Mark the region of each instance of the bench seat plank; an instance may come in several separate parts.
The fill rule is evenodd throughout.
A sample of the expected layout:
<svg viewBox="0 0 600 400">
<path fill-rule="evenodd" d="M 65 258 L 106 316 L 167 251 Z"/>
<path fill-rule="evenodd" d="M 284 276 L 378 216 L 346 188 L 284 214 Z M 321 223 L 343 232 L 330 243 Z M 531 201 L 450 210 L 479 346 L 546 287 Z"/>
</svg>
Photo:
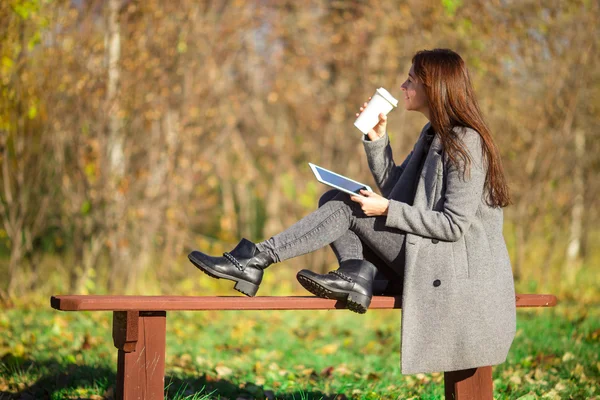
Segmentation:
<svg viewBox="0 0 600 400">
<path fill-rule="evenodd" d="M 204 310 L 328 310 L 345 308 L 345 304 L 334 300 L 323 299 L 312 296 L 264 296 L 254 297 L 232 296 L 122 296 L 100 295 L 57 295 L 51 297 L 51 305 L 54 309 L 66 311 L 168 311 L 177 310 L 181 311 Z M 550 307 L 556 305 L 557 301 L 555 295 L 539 294 L 517 294 L 516 299 L 517 307 Z M 368 309 L 401 309 L 401 298 L 388 296 L 374 296 Z"/>
</svg>

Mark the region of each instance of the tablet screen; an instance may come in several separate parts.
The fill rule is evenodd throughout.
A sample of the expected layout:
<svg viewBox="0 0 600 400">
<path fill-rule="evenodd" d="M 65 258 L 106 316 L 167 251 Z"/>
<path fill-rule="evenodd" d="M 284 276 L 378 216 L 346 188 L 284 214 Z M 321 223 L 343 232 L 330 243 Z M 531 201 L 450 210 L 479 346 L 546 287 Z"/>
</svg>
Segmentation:
<svg viewBox="0 0 600 400">
<path fill-rule="evenodd" d="M 322 168 L 317 166 L 315 166 L 322 180 L 327 182 L 331 184 L 345 189 L 354 193 L 358 194 L 361 189 L 368 189 L 365 185 L 352 181 Z"/>
</svg>

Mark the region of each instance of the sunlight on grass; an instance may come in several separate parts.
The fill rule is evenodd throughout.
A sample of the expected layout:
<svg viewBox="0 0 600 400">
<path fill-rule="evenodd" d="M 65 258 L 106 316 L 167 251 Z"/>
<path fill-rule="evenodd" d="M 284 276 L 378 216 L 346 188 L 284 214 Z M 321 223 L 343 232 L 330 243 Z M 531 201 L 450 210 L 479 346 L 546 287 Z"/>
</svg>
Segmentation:
<svg viewBox="0 0 600 400">
<path fill-rule="evenodd" d="M 230 398 L 332 399 L 335 394 L 357 399 L 438 398 L 443 397 L 443 373 L 402 376 L 400 372 L 400 313 L 396 310 L 373 310 L 362 316 L 343 311 L 191 312 L 169 313 L 167 328 L 167 399 L 194 400 Z M 110 312 L 65 313 L 46 309 L 5 309 L 0 315 L 4 334 L 0 340 L 0 391 L 4 393 L 53 393 L 53 398 L 103 398 L 114 393 L 116 351 L 112 345 Z M 600 377 L 600 310 L 596 307 L 578 307 L 562 305 L 553 309 L 519 310 L 518 315 L 518 333 L 506 362 L 494 368 L 495 395 L 501 398 L 517 398 L 529 394 L 535 398 L 588 398 L 595 397 Z"/>
<path fill-rule="evenodd" d="M 337 309 L 333 311 L 244 311 L 170 312 L 167 319 L 166 389 L 167 399 L 188 400 L 253 398 L 304 399 L 438 399 L 444 396 L 443 373 L 404 375 L 400 374 L 400 326 L 401 314 L 399 310 L 372 310 L 363 316 Z M 519 293 L 554 293 L 560 300 L 556 308 L 522 309 L 518 311 L 517 334 L 506 362 L 494 368 L 494 394 L 496 398 L 519 399 L 586 399 L 600 396 L 600 278 L 591 264 L 597 260 L 590 258 L 570 283 L 556 275 L 557 267 L 549 268 L 547 277 L 532 275 L 516 284 Z M 0 310 L 0 394 L 10 396 L 50 394 L 50 398 L 76 398 L 99 399 L 114 396 L 117 354 L 111 338 L 112 316 L 111 312 L 88 312 L 70 313 L 51 310 L 45 292 L 33 298 L 20 297 L 15 308 Z M 231 282 L 204 278 L 193 269 L 181 281 L 172 283 L 173 293 L 188 295 L 234 295 Z M 308 295 L 296 283 L 294 265 L 282 265 L 266 274 L 259 295 Z M 181 269 L 189 271 L 189 264 Z"/>
</svg>

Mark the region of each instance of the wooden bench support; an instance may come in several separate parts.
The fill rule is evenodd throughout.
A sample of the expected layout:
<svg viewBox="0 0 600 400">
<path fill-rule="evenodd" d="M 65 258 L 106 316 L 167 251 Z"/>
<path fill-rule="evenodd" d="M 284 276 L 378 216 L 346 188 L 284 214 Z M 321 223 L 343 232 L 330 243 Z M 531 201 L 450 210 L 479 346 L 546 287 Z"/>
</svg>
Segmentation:
<svg viewBox="0 0 600 400">
<path fill-rule="evenodd" d="M 493 400 L 493 391 L 492 370 L 492 366 L 486 366 L 473 369 L 447 372 L 444 373 L 445 397 L 446 400 Z"/>
<path fill-rule="evenodd" d="M 145 296 L 52 295 L 51 304 L 54 309 L 66 311 L 113 311 L 113 340 L 118 352 L 117 383 L 116 400 L 164 399 L 165 342 L 166 328 L 166 311 L 244 310 L 324 310 L 345 309 L 345 304 L 331 300 L 312 297 L 240 297 Z M 492 366 L 486 366 L 474 369 L 449 372 L 444 373 L 446 400 L 493 400 Z M 516 307 L 551 307 L 557 304 L 556 296 L 550 295 L 517 294 L 516 299 Z M 375 296 L 369 309 L 401 309 L 400 297 Z"/>
<path fill-rule="evenodd" d="M 114 311 L 113 316 L 113 338 L 115 346 L 118 350 L 116 400 L 164 400 L 164 383 L 166 335 L 166 311 Z"/>
</svg>

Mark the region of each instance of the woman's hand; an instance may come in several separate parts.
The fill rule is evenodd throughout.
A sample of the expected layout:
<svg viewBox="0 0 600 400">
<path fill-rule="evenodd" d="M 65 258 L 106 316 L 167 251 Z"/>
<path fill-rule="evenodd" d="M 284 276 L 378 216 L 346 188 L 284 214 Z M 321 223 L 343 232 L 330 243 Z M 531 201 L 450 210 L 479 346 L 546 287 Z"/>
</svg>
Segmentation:
<svg viewBox="0 0 600 400">
<path fill-rule="evenodd" d="M 385 114 L 381 113 L 379 115 L 379 120 L 378 124 L 369 131 L 367 135 L 371 141 L 375 141 L 375 140 L 379 139 L 385 135 L 387 123 L 387 118 Z M 360 106 L 360 112 L 356 114 L 357 118 L 367 106 L 369 102 L 365 102 L 361 108 Z M 369 101 L 371 98 L 369 96 Z"/>
<path fill-rule="evenodd" d="M 378 216 L 387 215 L 389 204 L 389 200 L 383 197 L 376 193 L 365 190 L 360 190 L 360 194 L 366 197 L 354 196 L 350 196 L 351 200 L 360 204 L 363 212 L 368 216 Z"/>
</svg>

